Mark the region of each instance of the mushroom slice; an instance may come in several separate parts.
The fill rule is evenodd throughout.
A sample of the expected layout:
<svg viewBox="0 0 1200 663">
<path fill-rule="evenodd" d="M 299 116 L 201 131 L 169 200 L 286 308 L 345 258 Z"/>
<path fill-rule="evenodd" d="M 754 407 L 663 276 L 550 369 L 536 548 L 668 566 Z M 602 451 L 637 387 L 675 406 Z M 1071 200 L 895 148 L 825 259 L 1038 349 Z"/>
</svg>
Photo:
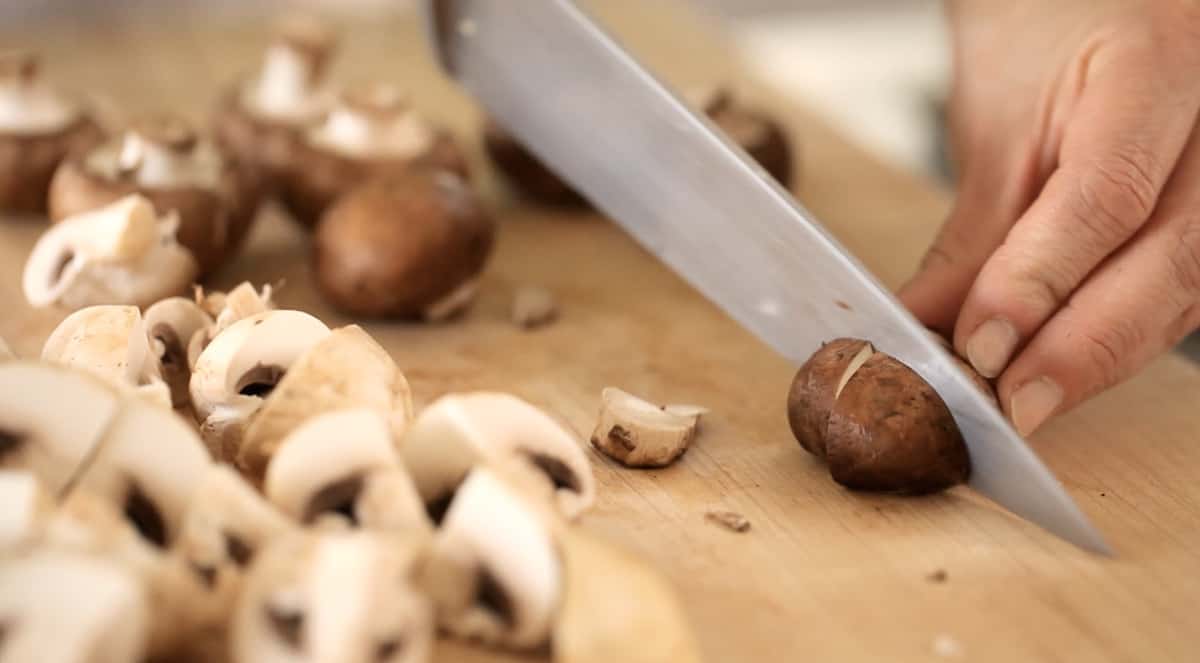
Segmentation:
<svg viewBox="0 0 1200 663">
<path fill-rule="evenodd" d="M 152 204 L 142 196 L 130 195 L 104 207 L 69 218 L 49 228 L 36 243 L 25 266 L 23 277 L 23 289 L 27 300 L 35 307 L 58 305 L 70 309 L 99 304 L 123 304 L 146 306 L 159 299 L 184 291 L 197 275 L 196 263 L 190 252 L 174 240 L 179 218 L 173 213 L 157 218 Z"/>
<path fill-rule="evenodd" d="M 298 358 L 267 399 L 247 430 L 237 458 L 237 465 L 254 480 L 261 480 L 272 456 L 285 437 L 306 420 L 318 414 L 351 408 L 369 408 L 383 416 L 394 440 L 399 440 L 412 418 L 411 392 L 408 382 L 388 353 L 358 325 L 352 325 L 337 329 L 312 345 L 310 350 Z"/>
<path fill-rule="evenodd" d="M 40 530 L 48 517 L 53 505 L 52 498 L 44 489 L 34 474 L 26 471 L 0 470 L 0 505 L 4 505 L 0 512 L 0 555 L 19 548 L 38 539 L 40 534 Z"/>
<path fill-rule="evenodd" d="M 448 395 L 437 400 L 423 411 L 405 435 L 401 447 L 402 458 L 435 522 L 440 520 L 458 485 L 474 466 L 514 461 L 523 463 L 554 491 L 554 500 L 560 512 L 568 518 L 576 518 L 593 503 L 595 495 L 595 482 L 584 450 L 567 430 L 544 412 L 515 396 L 496 392 L 474 392 Z"/>
<path fill-rule="evenodd" d="M 153 351 L 158 360 L 162 375 L 170 389 L 172 405 L 176 410 L 190 406 L 189 382 L 191 373 L 187 352 L 190 339 L 211 327 L 213 323 L 212 318 L 192 300 L 182 297 L 171 297 L 159 301 L 147 308 L 144 315 L 144 321 Z"/>
<path fill-rule="evenodd" d="M 564 599 L 553 629 L 553 659 L 559 663 L 607 663 L 614 660 L 629 663 L 697 663 L 702 660 L 698 644 L 686 620 L 681 603 L 672 588 L 663 577 L 648 565 L 625 552 L 579 531 L 566 531 L 560 537 L 560 548 L 563 558 L 565 581 Z"/>
<path fill-rule="evenodd" d="M 97 378 L 58 366 L 22 361 L 0 363 L 0 468 L 28 470 L 41 480 L 50 493 L 57 494 L 70 482 L 101 440 L 119 410 L 119 398 L 112 388 Z M 64 416 L 64 404 L 69 404 L 70 416 Z"/>
<path fill-rule="evenodd" d="M 236 458 L 243 434 L 251 419 L 264 403 L 264 397 L 273 391 L 296 360 L 331 332 L 319 319 L 301 311 L 281 310 L 256 314 L 238 321 L 214 338 L 197 359 L 190 381 L 192 404 L 205 441 L 216 458 L 227 462 Z"/>
<path fill-rule="evenodd" d="M 215 336 L 236 322 L 250 316 L 275 310 L 276 306 L 272 300 L 273 293 L 271 284 L 264 284 L 261 291 L 257 291 L 251 283 L 243 282 L 227 293 L 218 291 L 205 294 L 202 287 L 196 286 L 194 300 L 198 307 L 214 320 L 201 334 L 193 334 L 188 342 L 187 353 L 189 367 L 193 367 L 200 354 Z"/>
<path fill-rule="evenodd" d="M 151 350 L 140 311 L 134 306 L 103 305 L 84 308 L 69 315 L 53 330 L 43 346 L 42 359 L 95 374 L 121 389 L 132 391 L 149 402 L 169 408 L 171 403 L 169 386 L 163 381 L 156 357 Z"/>
<path fill-rule="evenodd" d="M 562 585 L 562 571 L 555 547 L 552 517 L 511 482 L 492 469 L 477 468 L 463 481 L 434 540 L 422 576 L 422 583 L 434 601 L 440 625 L 456 636 L 488 644 L 528 650 L 544 646 L 549 637 L 552 621 L 559 604 Z"/>
<path fill-rule="evenodd" d="M 142 660 L 149 619 L 145 593 L 135 577 L 113 563 L 84 555 L 53 551 L 41 551 L 27 557 L 0 564 L 0 632 L 0 663 L 124 663 Z"/>
<path fill-rule="evenodd" d="M 429 601 L 411 583 L 417 549 L 382 533 L 356 532 L 321 534 L 308 533 L 287 537 L 269 546 L 253 563 L 233 617 L 231 649 L 234 663 L 290 663 L 313 662 L 364 663 L 424 663 L 430 659 L 435 632 Z"/>
<path fill-rule="evenodd" d="M 609 387 L 602 391 L 602 404 L 597 425 L 591 436 L 591 444 L 606 455 L 630 467 L 664 467 L 678 459 L 687 449 L 695 437 L 700 417 L 706 410 L 698 406 L 682 405 L 657 406 L 617 388 Z"/>
</svg>

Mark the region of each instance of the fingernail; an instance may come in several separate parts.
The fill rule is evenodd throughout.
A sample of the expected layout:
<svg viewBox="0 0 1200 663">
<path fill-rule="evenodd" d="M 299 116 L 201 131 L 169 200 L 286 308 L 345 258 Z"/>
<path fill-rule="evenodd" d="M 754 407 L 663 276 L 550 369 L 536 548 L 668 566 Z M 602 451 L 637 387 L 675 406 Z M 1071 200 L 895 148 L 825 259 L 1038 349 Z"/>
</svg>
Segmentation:
<svg viewBox="0 0 1200 663">
<path fill-rule="evenodd" d="M 968 340 L 966 348 L 968 359 L 977 372 L 987 378 L 994 378 L 1002 373 L 1017 346 L 1018 336 L 1015 327 L 1008 321 L 1002 318 L 992 318 L 979 326 Z"/>
<path fill-rule="evenodd" d="M 1017 389 L 1011 398 L 1009 411 L 1014 425 L 1021 436 L 1026 436 L 1034 432 L 1054 413 L 1062 402 L 1063 394 L 1062 388 L 1050 378 L 1042 377 L 1026 383 Z"/>
</svg>

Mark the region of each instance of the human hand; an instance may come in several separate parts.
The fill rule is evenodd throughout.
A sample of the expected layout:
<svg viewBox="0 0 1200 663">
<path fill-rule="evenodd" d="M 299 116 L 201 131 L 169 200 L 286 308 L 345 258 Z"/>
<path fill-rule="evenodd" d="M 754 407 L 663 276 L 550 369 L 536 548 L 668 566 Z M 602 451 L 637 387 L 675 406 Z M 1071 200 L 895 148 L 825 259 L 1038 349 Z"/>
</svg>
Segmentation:
<svg viewBox="0 0 1200 663">
<path fill-rule="evenodd" d="M 954 338 L 955 349 L 987 377 L 997 377 L 1001 404 L 1021 434 L 1029 434 L 1052 416 L 1129 377 L 1200 324 L 1200 56 L 1200 3 L 1187 0 L 1019 0 L 1004 3 L 979 0 L 949 0 L 947 5 L 953 41 L 955 77 L 950 104 L 950 126 L 961 176 L 957 202 L 916 276 L 901 291 L 900 297 L 924 323 Z"/>
</svg>

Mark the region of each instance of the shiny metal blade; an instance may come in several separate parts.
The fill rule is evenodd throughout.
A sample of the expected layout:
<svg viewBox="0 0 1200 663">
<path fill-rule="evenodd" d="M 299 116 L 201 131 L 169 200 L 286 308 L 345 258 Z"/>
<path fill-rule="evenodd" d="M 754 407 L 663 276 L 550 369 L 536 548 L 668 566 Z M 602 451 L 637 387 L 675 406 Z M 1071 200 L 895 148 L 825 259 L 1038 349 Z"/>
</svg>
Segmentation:
<svg viewBox="0 0 1200 663">
<path fill-rule="evenodd" d="M 645 69 L 571 1 L 426 0 L 427 25 L 441 63 L 508 129 L 597 206 L 727 313 L 793 362 L 804 361 L 823 341 L 840 336 L 865 337 L 921 374 L 944 397 L 968 443 L 973 468 L 970 485 L 1011 511 L 1088 550 L 1108 553 L 1107 545 L 1067 493 L 999 413 L 900 303 L 805 210 L 739 149 Z"/>
</svg>

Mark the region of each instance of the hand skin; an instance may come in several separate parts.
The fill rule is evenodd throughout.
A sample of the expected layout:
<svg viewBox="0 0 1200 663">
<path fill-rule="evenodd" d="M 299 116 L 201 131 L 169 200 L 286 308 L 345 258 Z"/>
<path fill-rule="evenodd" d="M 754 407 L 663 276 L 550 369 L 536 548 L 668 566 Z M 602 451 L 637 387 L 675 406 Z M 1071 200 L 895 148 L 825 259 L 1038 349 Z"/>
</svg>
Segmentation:
<svg viewBox="0 0 1200 663">
<path fill-rule="evenodd" d="M 953 338 L 955 349 L 987 377 L 995 377 L 1002 406 L 1020 433 L 1028 435 L 1050 418 L 1129 377 L 1200 325 L 1200 46 L 1200 2 L 1184 0 L 948 0 L 955 74 L 950 103 L 950 127 L 961 177 L 957 202 L 915 277 L 900 292 L 901 299 L 924 323 Z"/>
</svg>

